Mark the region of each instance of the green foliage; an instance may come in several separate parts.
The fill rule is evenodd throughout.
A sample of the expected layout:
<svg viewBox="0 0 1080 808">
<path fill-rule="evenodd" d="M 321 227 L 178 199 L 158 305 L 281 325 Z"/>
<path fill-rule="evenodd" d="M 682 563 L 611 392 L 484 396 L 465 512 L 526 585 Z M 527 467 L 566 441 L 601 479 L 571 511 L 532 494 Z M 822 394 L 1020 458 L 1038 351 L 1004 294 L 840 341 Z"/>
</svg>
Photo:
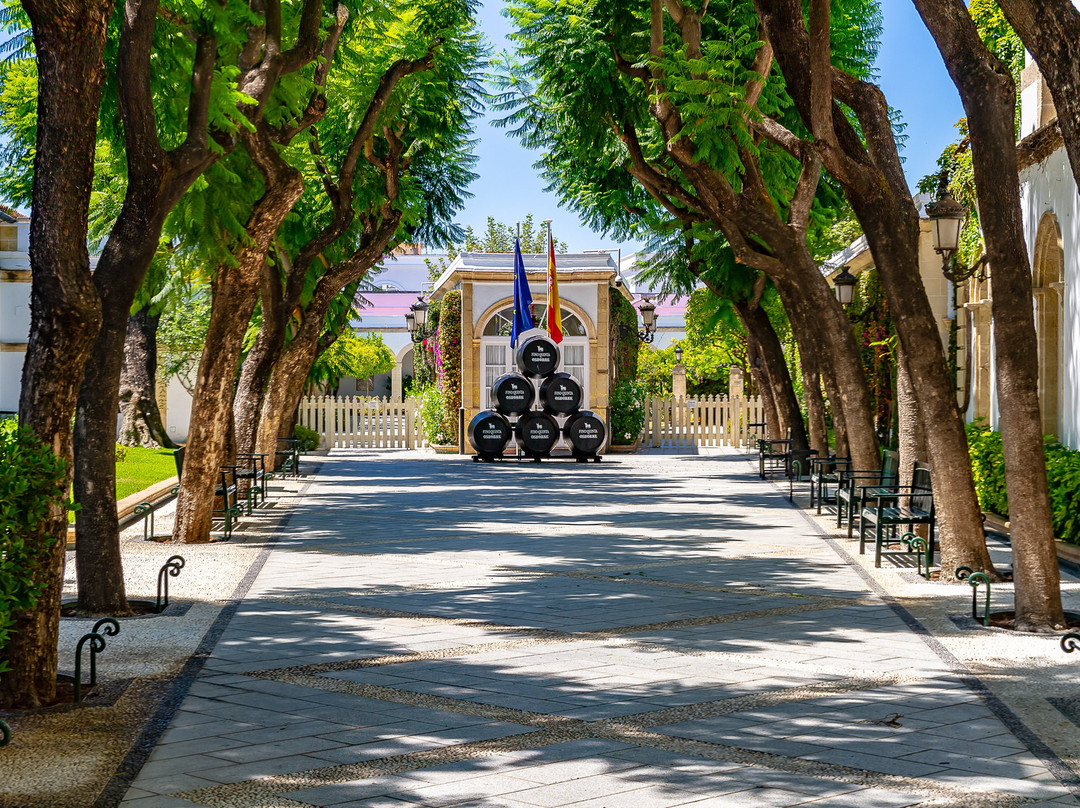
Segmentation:
<svg viewBox="0 0 1080 808">
<path fill-rule="evenodd" d="M 1070 543 L 1080 545 L 1080 451 L 1070 449 L 1049 436 L 1045 440 L 1046 468 L 1054 533 L 1056 537 Z M 989 429 L 984 420 L 980 419 L 966 427 L 976 489 L 981 507 L 985 510 L 1007 517 L 1009 512 L 1004 459 L 1001 434 Z"/>
<path fill-rule="evenodd" d="M 357 379 L 366 379 L 378 374 L 387 373 L 393 369 L 395 362 L 393 354 L 383 342 L 380 334 L 360 336 L 350 327 L 346 327 L 332 344 L 316 358 L 308 375 L 307 384 L 312 387 L 320 385 L 329 390 L 336 389 L 342 377 L 353 377 Z"/>
<path fill-rule="evenodd" d="M 609 287 L 609 302 L 612 353 L 611 360 L 613 382 L 617 384 L 623 380 L 632 381 L 636 376 L 641 345 L 638 335 L 637 310 L 630 301 L 625 298 L 621 292 L 613 287 Z"/>
<path fill-rule="evenodd" d="M 438 387 L 434 385 L 418 388 L 414 394 L 418 402 L 423 432 L 428 443 L 434 445 L 450 445 L 457 442 L 457 420 L 456 411 L 453 418 L 449 417 L 445 397 Z"/>
<path fill-rule="evenodd" d="M 617 384 L 611 395 L 609 405 L 612 434 L 610 442 L 614 445 L 632 445 L 638 438 L 645 424 L 646 417 L 645 398 L 641 385 L 631 381 L 624 381 Z"/>
<path fill-rule="evenodd" d="M 1002 442 L 1000 433 L 991 431 L 981 419 L 967 425 L 966 428 L 975 486 L 981 508 L 1004 516 L 1008 516 L 1008 503 Z"/>
<path fill-rule="evenodd" d="M 294 436 L 298 442 L 298 447 L 300 452 L 308 452 L 317 450 L 322 442 L 318 432 L 298 424 L 294 426 Z"/>
<path fill-rule="evenodd" d="M 444 295 L 440 304 L 440 316 L 436 337 L 436 385 L 442 399 L 442 404 L 445 411 L 444 422 L 451 425 L 452 437 L 456 441 L 458 414 L 461 404 L 462 388 L 461 301 L 461 291 L 452 289 Z"/>
<path fill-rule="evenodd" d="M 656 349 L 649 345 L 644 345 L 638 354 L 638 361 L 636 373 L 637 382 L 644 396 L 656 396 L 660 397 L 672 395 L 672 370 L 675 364 L 674 345 L 662 350 Z"/>
<path fill-rule="evenodd" d="M 59 458 L 29 429 L 20 429 L 14 420 L 0 421 L 0 651 L 7 644 L 14 624 L 13 613 L 32 609 L 44 589 L 43 574 L 48 563 L 53 538 L 45 533 L 50 511 L 65 502 L 65 485 L 67 481 L 67 463 Z M 0 673 L 6 668 L 0 663 Z"/>
<path fill-rule="evenodd" d="M 875 268 L 860 272 L 852 303 L 847 309 L 860 351 L 860 355 L 874 405 L 875 428 L 882 434 L 890 433 L 895 406 L 896 339 L 887 301 Z"/>
</svg>

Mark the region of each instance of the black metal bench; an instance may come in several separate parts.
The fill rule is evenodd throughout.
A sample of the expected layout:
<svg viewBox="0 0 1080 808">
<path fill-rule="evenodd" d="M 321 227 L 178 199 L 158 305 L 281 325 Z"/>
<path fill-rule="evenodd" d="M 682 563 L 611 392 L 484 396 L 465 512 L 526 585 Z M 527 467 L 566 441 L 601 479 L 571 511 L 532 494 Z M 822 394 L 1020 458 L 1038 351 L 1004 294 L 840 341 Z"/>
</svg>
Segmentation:
<svg viewBox="0 0 1080 808">
<path fill-rule="evenodd" d="M 214 491 L 215 499 L 221 499 L 223 507 L 213 509 L 213 515 L 221 515 L 224 523 L 223 532 L 226 539 L 231 538 L 233 520 L 239 517 L 241 511 L 237 505 L 237 478 L 235 466 L 223 466 L 218 469 L 219 478 Z M 183 464 L 186 447 L 181 447 L 174 452 L 174 459 L 178 477 L 182 482 Z M 231 475 L 232 481 L 228 481 Z"/>
<path fill-rule="evenodd" d="M 848 468 L 843 473 L 837 493 L 837 528 L 841 527 L 845 518 L 848 522 L 848 538 L 852 537 L 854 520 L 869 499 L 884 493 L 898 485 L 899 454 L 891 450 L 884 450 L 881 465 L 877 470 L 857 470 Z"/>
<path fill-rule="evenodd" d="M 790 453 L 793 442 L 791 438 L 791 432 L 789 428 L 787 438 L 782 440 L 758 439 L 759 465 L 759 474 L 762 479 L 766 479 L 767 475 L 773 473 L 779 473 L 790 474 Z"/>
<path fill-rule="evenodd" d="M 283 476 L 290 474 L 295 477 L 299 476 L 300 461 L 299 440 L 295 438 L 283 438 L 277 440 L 276 457 L 278 460 L 277 466 L 281 471 Z"/>
<path fill-rule="evenodd" d="M 237 453 L 238 464 L 232 467 L 237 481 L 247 481 L 247 487 L 244 493 L 247 505 L 247 512 L 250 516 L 253 511 L 253 505 L 257 505 L 259 498 L 265 503 L 267 492 L 267 481 L 272 476 L 267 473 L 265 466 L 266 455 L 255 453 Z"/>
<path fill-rule="evenodd" d="M 874 530 L 875 552 L 875 567 L 880 567 L 883 549 L 892 544 L 901 542 L 900 538 L 892 535 L 897 527 L 904 526 L 909 532 L 917 525 L 928 525 L 928 533 L 926 540 L 925 556 L 928 570 L 932 562 L 935 548 L 934 538 L 936 519 L 929 469 L 920 466 L 915 469 L 911 487 L 895 487 L 874 497 L 875 505 L 862 508 L 860 515 L 860 554 L 865 553 L 866 531 L 872 526 Z"/>
<path fill-rule="evenodd" d="M 843 479 L 843 473 L 852 466 L 850 458 L 837 456 L 833 454 L 823 458 L 814 457 L 809 459 L 810 469 L 810 507 L 814 507 L 816 502 L 817 513 L 820 515 L 824 501 L 835 501 L 828 498 L 828 485 L 834 485 L 838 488 Z"/>
</svg>

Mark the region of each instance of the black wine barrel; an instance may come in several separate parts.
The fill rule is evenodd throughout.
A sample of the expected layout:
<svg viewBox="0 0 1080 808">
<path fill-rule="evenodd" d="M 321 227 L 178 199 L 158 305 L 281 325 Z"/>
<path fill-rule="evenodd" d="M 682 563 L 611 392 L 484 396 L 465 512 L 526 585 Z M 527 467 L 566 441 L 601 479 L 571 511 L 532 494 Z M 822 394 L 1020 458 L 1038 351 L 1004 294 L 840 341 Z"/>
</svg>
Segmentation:
<svg viewBox="0 0 1080 808">
<path fill-rule="evenodd" d="M 560 434 L 559 426 L 551 415 L 535 411 L 524 414 L 518 421 L 515 427 L 518 443 L 525 454 L 534 457 L 548 456 L 551 450 L 558 441 Z"/>
<path fill-rule="evenodd" d="M 581 408 L 583 393 L 581 386 L 577 380 L 568 373 L 560 372 L 548 377 L 540 385 L 540 402 L 545 412 L 563 415 L 572 414 Z"/>
<path fill-rule="evenodd" d="M 500 456 L 510 441 L 512 433 L 511 427 L 507 419 L 502 415 L 493 411 L 485 410 L 477 414 L 470 422 L 467 433 L 470 443 L 476 452 L 483 457 L 490 458 Z"/>
<path fill-rule="evenodd" d="M 532 378 L 544 378 L 554 373 L 559 366 L 560 356 L 558 345 L 545 334 L 539 333 L 526 337 L 519 342 L 516 352 L 516 361 L 518 369 L 526 376 Z"/>
<path fill-rule="evenodd" d="M 535 391 L 532 382 L 521 374 L 515 373 L 509 373 L 498 377 L 493 383 L 491 389 L 491 399 L 496 411 L 505 415 L 519 415 L 528 411 L 531 407 L 535 397 Z"/>
<path fill-rule="evenodd" d="M 567 421 L 563 429 L 563 433 L 575 456 L 596 456 L 604 446 L 607 438 L 605 422 L 590 411 L 585 410 L 572 415 Z"/>
</svg>

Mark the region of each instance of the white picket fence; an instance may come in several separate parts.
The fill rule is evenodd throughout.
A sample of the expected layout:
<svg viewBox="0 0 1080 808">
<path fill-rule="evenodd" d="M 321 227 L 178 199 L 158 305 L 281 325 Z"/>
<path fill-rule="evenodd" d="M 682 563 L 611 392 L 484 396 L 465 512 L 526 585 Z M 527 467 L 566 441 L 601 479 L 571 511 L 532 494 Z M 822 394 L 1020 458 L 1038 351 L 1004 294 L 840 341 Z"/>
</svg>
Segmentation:
<svg viewBox="0 0 1080 808">
<path fill-rule="evenodd" d="M 301 399 L 297 423 L 318 433 L 321 438 L 321 448 L 416 448 L 424 445 L 419 414 L 415 400 L 397 401 L 381 398 L 366 398 L 323 396 L 312 396 Z"/>
<path fill-rule="evenodd" d="M 741 447 L 748 445 L 753 438 L 763 435 L 764 410 L 759 397 L 709 396 L 683 399 L 653 397 L 646 400 L 646 420 L 642 433 L 642 448 Z M 301 399 L 297 423 L 318 433 L 321 439 L 321 448 L 418 448 L 425 445 L 419 411 L 413 398 L 403 402 L 386 399 L 325 396 L 312 396 Z"/>
<path fill-rule="evenodd" d="M 756 437 L 764 435 L 762 427 L 756 425 L 765 421 L 764 410 L 760 397 L 740 397 L 714 396 L 682 399 L 654 397 L 647 400 L 647 418 L 642 435 L 642 446 L 652 448 L 743 447 Z"/>
</svg>

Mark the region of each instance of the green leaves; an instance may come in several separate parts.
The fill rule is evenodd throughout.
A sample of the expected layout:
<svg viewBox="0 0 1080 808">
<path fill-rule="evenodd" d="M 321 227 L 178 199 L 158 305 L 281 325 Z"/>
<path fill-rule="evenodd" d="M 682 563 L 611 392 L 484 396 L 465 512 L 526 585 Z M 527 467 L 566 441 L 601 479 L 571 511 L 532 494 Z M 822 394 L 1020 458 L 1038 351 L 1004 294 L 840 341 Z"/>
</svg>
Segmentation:
<svg viewBox="0 0 1080 808">
<path fill-rule="evenodd" d="M 49 558 L 53 538 L 45 529 L 51 510 L 63 506 L 66 498 L 67 464 L 28 429 L 20 429 L 14 420 L 0 421 L 0 651 L 5 646 L 14 624 L 13 613 L 32 609 L 45 586 L 43 572 Z"/>
</svg>

